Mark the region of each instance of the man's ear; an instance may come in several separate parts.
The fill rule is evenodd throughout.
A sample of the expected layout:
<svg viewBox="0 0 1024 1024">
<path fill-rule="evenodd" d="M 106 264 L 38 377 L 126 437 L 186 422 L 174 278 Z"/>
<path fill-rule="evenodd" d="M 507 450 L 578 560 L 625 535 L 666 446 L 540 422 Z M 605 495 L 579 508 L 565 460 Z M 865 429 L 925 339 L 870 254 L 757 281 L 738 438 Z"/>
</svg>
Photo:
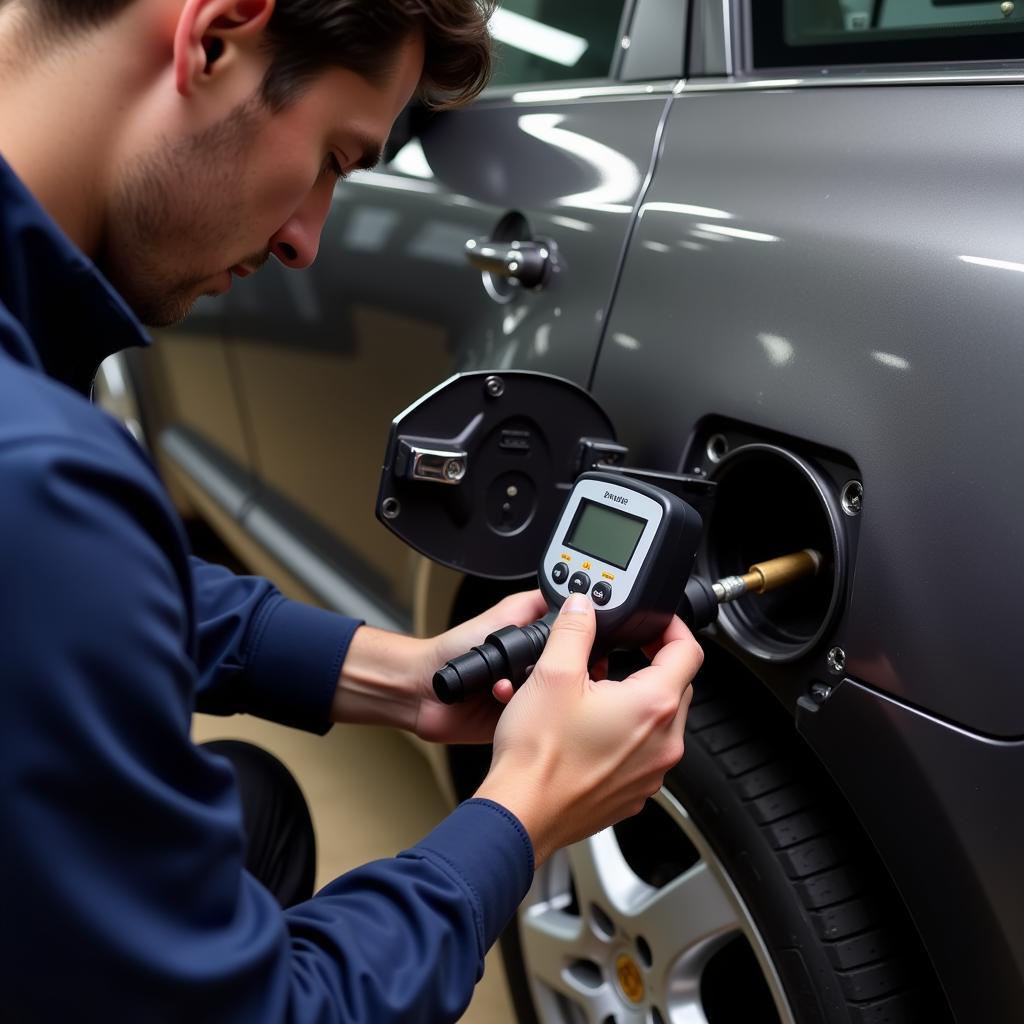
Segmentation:
<svg viewBox="0 0 1024 1024">
<path fill-rule="evenodd" d="M 183 96 L 190 96 L 199 82 L 230 66 L 240 49 L 250 47 L 257 43 L 269 22 L 275 6 L 275 0 L 185 0 L 176 27 L 174 41 L 174 66 L 177 92 Z"/>
</svg>

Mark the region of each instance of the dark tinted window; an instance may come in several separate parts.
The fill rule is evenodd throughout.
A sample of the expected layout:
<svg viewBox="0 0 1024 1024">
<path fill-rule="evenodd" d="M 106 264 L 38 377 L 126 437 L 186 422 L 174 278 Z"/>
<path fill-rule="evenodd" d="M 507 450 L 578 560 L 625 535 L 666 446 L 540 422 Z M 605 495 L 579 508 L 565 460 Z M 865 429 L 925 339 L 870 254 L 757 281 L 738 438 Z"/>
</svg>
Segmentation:
<svg viewBox="0 0 1024 1024">
<path fill-rule="evenodd" d="M 751 0 L 755 67 L 762 67 L 984 60 L 989 59 L 1024 59 L 1024 0 Z"/>
<path fill-rule="evenodd" d="M 491 30 L 497 44 L 498 58 L 492 85 L 530 84 L 551 81 L 608 77 L 619 40 L 624 0 L 504 0 L 492 19 Z"/>
</svg>

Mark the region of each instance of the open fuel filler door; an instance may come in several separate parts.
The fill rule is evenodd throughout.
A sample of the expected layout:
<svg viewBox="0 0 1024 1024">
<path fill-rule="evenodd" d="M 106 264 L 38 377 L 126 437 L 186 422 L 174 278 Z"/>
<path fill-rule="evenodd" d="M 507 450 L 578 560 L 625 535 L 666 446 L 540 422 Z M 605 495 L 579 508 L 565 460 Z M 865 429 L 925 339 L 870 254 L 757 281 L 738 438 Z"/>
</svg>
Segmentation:
<svg viewBox="0 0 1024 1024">
<path fill-rule="evenodd" d="M 396 417 L 391 427 L 376 508 L 377 518 L 406 543 L 433 561 L 459 571 L 494 579 L 514 579 L 532 576 L 568 493 L 579 474 L 593 468 L 618 466 L 626 455 L 607 416 L 586 391 L 568 380 L 529 371 L 468 372 L 453 376 Z"/>
</svg>

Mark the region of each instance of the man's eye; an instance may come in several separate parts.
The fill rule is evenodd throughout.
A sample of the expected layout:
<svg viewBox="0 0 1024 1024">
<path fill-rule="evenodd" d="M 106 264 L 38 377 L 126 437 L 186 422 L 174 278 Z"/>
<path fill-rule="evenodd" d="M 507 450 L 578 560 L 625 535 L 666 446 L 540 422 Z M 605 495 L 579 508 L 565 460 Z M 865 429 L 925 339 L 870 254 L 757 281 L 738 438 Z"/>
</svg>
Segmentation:
<svg viewBox="0 0 1024 1024">
<path fill-rule="evenodd" d="M 343 180 L 348 176 L 336 155 L 332 154 L 328 158 L 327 167 L 335 176 L 339 180 Z"/>
</svg>

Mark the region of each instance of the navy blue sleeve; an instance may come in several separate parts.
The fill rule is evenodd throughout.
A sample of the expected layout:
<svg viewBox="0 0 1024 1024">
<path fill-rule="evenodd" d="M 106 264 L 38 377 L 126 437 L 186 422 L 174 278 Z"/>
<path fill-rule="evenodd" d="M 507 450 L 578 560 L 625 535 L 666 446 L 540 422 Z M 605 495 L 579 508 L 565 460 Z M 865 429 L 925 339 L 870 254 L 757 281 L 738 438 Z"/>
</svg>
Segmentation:
<svg viewBox="0 0 1024 1024">
<path fill-rule="evenodd" d="M 528 887 L 532 869 L 530 843 L 518 822 L 501 807 L 478 800 L 462 806 L 411 851 L 348 873 L 287 914 L 243 868 L 243 835 L 236 787 L 229 764 L 190 743 L 189 728 L 198 670 L 189 650 L 191 576 L 183 556 L 177 566 L 178 530 L 163 495 L 98 444 L 61 438 L 0 445 L 0 681 L 4 700 L 0 724 L 0 865 L 3 871 L 0 976 L 5 1014 L 13 1020 L 103 1020 L 161 1022 L 435 1024 L 456 1019 L 469 1000 L 484 954 Z M 287 603 L 275 610 L 266 629 L 289 627 Z"/>
<path fill-rule="evenodd" d="M 330 728 L 329 712 L 344 658 L 352 637 L 360 622 L 284 598 L 266 579 L 233 574 L 225 568 L 208 564 L 195 557 L 190 558 L 197 624 L 198 711 L 215 714 L 246 713 L 322 734 Z"/>
</svg>

